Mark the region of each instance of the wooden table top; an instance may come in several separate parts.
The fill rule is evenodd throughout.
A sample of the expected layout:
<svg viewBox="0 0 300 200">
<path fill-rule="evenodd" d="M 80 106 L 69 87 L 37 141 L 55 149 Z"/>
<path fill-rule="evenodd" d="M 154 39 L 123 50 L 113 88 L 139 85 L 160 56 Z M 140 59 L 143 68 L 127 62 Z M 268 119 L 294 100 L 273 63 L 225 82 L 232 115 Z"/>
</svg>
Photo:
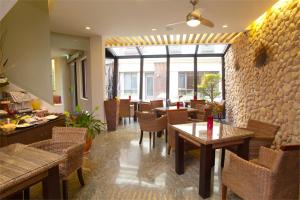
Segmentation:
<svg viewBox="0 0 300 200">
<path fill-rule="evenodd" d="M 172 125 L 172 126 L 175 130 L 179 132 L 179 134 L 189 139 L 190 139 L 199 144 L 217 144 L 239 140 L 252 137 L 254 136 L 254 133 L 251 131 L 231 126 L 231 125 L 222 124 L 214 121 L 212 130 L 208 130 L 207 127 L 207 122 L 199 122 L 197 123 L 190 123 L 186 124 Z"/>
<path fill-rule="evenodd" d="M 177 107 L 175 106 L 172 106 L 168 107 L 162 107 L 154 108 L 155 111 L 162 112 L 164 113 L 169 110 L 177 110 Z M 194 108 L 186 107 L 180 107 L 180 109 L 185 109 L 189 112 L 197 112 L 198 110 Z"/>
<path fill-rule="evenodd" d="M 57 165 L 64 160 L 63 156 L 45 151 L 31 147 L 21 144 L 16 143 L 2 148 L 0 148 L 0 191 L 3 191 L 8 188 L 25 180 L 27 180 Z"/>
</svg>

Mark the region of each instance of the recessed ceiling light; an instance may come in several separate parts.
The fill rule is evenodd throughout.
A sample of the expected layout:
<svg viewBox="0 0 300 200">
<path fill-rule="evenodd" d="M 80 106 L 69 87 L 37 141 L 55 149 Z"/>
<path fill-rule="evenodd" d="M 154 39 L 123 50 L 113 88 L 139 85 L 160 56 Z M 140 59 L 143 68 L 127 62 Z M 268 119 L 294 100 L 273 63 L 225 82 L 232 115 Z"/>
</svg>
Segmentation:
<svg viewBox="0 0 300 200">
<path fill-rule="evenodd" d="M 84 28 L 87 30 L 90 30 L 92 28 L 88 26 Z"/>
<path fill-rule="evenodd" d="M 156 28 L 152 28 L 152 31 L 157 31 L 157 29 Z"/>
<path fill-rule="evenodd" d="M 229 25 L 225 24 L 221 27 L 226 28 L 228 28 L 228 26 Z"/>
</svg>

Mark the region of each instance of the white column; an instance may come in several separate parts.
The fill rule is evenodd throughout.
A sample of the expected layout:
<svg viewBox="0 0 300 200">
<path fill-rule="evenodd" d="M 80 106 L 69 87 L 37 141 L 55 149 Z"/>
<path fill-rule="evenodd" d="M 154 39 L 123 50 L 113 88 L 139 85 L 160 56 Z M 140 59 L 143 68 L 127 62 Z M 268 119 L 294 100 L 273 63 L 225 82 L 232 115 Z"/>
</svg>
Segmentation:
<svg viewBox="0 0 300 200">
<path fill-rule="evenodd" d="M 104 121 L 104 83 L 105 69 L 104 71 L 105 63 L 105 43 L 102 37 L 100 36 L 95 36 L 90 38 L 90 87 L 91 109 L 94 109 L 97 105 L 100 109 L 95 113 L 96 117 Z"/>
</svg>

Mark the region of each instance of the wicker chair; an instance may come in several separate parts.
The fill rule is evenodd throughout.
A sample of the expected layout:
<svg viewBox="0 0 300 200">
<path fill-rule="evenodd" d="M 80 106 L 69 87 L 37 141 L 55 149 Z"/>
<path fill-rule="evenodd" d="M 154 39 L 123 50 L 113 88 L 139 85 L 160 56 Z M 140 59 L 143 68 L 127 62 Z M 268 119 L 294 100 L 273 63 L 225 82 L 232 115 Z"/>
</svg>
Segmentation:
<svg viewBox="0 0 300 200">
<path fill-rule="evenodd" d="M 59 169 L 60 177 L 63 183 L 63 198 L 68 200 L 68 184 L 67 179 L 69 175 L 75 171 L 77 171 L 78 178 L 82 187 L 84 185 L 84 181 L 82 173 L 82 165 L 83 159 L 84 147 L 86 140 L 87 128 L 59 127 L 54 127 L 52 134 L 52 139 L 41 141 L 36 143 L 30 144 L 30 146 L 48 151 L 55 153 L 65 155 L 65 161 L 59 165 Z"/>
<path fill-rule="evenodd" d="M 130 105 L 130 100 L 128 99 L 120 99 L 119 110 L 119 117 L 123 119 L 124 118 L 128 117 L 130 123 L 130 117 L 133 117 L 134 115 L 134 105 Z"/>
<path fill-rule="evenodd" d="M 223 112 L 225 108 L 225 100 L 220 101 L 222 102 L 216 103 L 215 104 L 215 109 L 217 113 L 218 117 L 218 118 L 220 121 L 223 115 Z"/>
<path fill-rule="evenodd" d="M 137 109 L 141 112 L 150 112 L 152 109 L 152 107 L 150 103 L 146 102 L 140 102 L 138 108 L 140 109 Z"/>
<path fill-rule="evenodd" d="M 151 142 L 151 136 L 153 132 L 153 147 L 155 147 L 155 139 L 156 135 L 154 135 L 158 132 L 160 132 L 167 129 L 167 118 L 165 115 L 158 118 L 157 118 L 155 113 L 149 112 L 137 112 L 137 115 L 141 131 L 140 139 L 139 144 L 143 143 L 142 142 L 143 137 L 143 133 L 144 131 L 149 132 L 150 144 Z"/>
<path fill-rule="evenodd" d="M 277 151 L 262 147 L 260 148 L 258 160 L 254 162 L 244 160 L 231 152 L 229 159 L 222 172 L 222 200 L 226 199 L 227 188 L 228 188 L 243 199 L 248 200 L 280 200 L 284 199 L 295 200 L 299 199 L 300 152 L 300 145 L 292 145 L 288 146 L 282 146 L 281 150 Z"/>
<path fill-rule="evenodd" d="M 280 127 L 275 125 L 255 120 L 251 119 L 248 120 L 247 128 L 244 129 L 246 129 L 254 132 L 254 137 L 252 137 L 249 143 L 249 159 L 254 159 L 258 157 L 260 147 L 262 146 L 270 148 L 271 146 L 276 134 L 278 131 Z M 223 168 L 224 164 L 225 154 L 225 150 L 223 147 L 222 152 L 221 161 L 221 165 Z M 229 147 L 228 150 L 235 152 L 237 151 L 236 147 Z"/>
<path fill-rule="evenodd" d="M 163 100 L 154 100 L 150 101 L 150 102 L 152 109 L 160 107 L 163 107 Z"/>
<path fill-rule="evenodd" d="M 168 126 L 168 147 L 167 151 L 168 155 L 170 154 L 171 150 L 171 149 L 175 149 L 175 131 L 172 127 L 171 125 L 182 124 L 186 123 L 197 122 L 197 120 L 189 119 L 187 109 L 183 109 L 172 110 L 168 110 L 167 112 Z M 184 147 L 186 151 L 199 148 L 200 147 L 193 145 L 195 144 L 190 143 L 187 141 L 185 141 L 185 143 Z"/>
<path fill-rule="evenodd" d="M 213 107 L 210 105 L 201 104 L 197 104 L 196 107 L 196 108 L 198 111 L 196 114 L 196 119 L 203 121 L 207 121 L 208 116 L 212 115 Z"/>
<path fill-rule="evenodd" d="M 191 108 L 198 108 L 196 106 L 200 104 L 201 105 L 205 105 L 205 102 L 207 101 L 203 100 L 191 100 L 190 103 Z"/>
</svg>

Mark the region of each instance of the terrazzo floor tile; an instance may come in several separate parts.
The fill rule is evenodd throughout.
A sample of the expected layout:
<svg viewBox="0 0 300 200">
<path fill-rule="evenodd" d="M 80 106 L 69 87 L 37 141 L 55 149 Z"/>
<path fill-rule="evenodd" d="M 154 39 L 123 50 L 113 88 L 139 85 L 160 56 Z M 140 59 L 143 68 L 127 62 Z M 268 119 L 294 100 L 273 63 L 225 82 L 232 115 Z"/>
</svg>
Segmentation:
<svg viewBox="0 0 300 200">
<path fill-rule="evenodd" d="M 101 134 L 95 139 L 90 153 L 85 157 L 83 170 L 86 185 L 81 188 L 75 172 L 69 178 L 69 198 L 86 200 L 90 199 L 109 200 L 152 200 L 198 200 L 202 199 L 198 194 L 199 166 L 199 151 L 188 152 L 185 157 L 185 173 L 182 175 L 176 175 L 174 168 L 174 152 L 167 156 L 165 140 L 164 136 L 156 139 L 156 144 L 155 148 L 150 147 L 150 141 L 146 132 L 141 146 L 139 143 L 139 129 L 138 124 L 132 123 L 125 126 L 119 126 L 118 131 Z M 220 176 L 219 153 L 217 150 L 216 155 L 216 164 L 212 171 L 213 175 L 213 189 L 211 197 L 207 199 L 215 200 L 220 199 Z M 41 199 L 41 186 L 39 184 L 31 188 L 31 199 Z M 229 192 L 228 199 L 236 200 L 240 198 Z"/>
</svg>

